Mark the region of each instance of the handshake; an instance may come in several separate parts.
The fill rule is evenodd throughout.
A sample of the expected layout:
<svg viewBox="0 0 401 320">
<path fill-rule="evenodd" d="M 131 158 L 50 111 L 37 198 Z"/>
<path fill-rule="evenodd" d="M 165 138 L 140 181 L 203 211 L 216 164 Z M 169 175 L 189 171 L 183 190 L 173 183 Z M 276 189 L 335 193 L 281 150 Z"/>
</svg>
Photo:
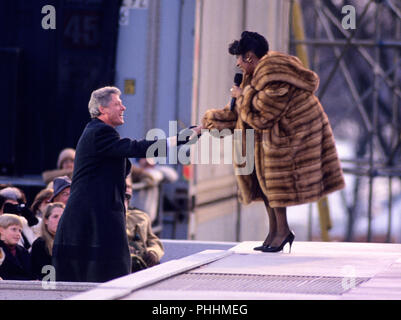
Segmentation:
<svg viewBox="0 0 401 320">
<path fill-rule="evenodd" d="M 197 139 L 195 138 L 198 138 L 202 135 L 201 130 L 204 128 L 201 126 L 191 126 L 189 127 L 184 129 L 180 131 L 177 135 L 177 146 L 179 146 L 185 144 L 189 145 L 195 143 L 196 143 Z"/>
<path fill-rule="evenodd" d="M 157 158 L 161 158 L 160 163 L 165 164 L 168 158 L 169 164 L 177 164 L 177 160 L 182 164 L 186 164 L 190 163 L 190 147 L 194 146 L 198 141 L 202 133 L 203 126 L 190 126 L 179 131 L 177 127 L 177 121 L 169 121 L 169 129 L 168 136 L 162 129 L 153 129 L 149 131 L 146 136 L 146 140 L 151 141 L 156 141 L 146 151 L 146 159 Z"/>
</svg>

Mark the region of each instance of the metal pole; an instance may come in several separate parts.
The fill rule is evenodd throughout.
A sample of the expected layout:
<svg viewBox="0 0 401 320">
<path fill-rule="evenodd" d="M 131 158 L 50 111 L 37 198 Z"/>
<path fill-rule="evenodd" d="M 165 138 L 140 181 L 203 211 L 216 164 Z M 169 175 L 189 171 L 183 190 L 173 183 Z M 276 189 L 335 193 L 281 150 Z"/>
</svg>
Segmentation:
<svg viewBox="0 0 401 320">
<path fill-rule="evenodd" d="M 199 93 L 200 73 L 202 29 L 203 25 L 203 0 L 196 0 L 195 9 L 195 19 L 194 42 L 193 73 L 192 96 L 192 106 L 191 123 L 198 123 L 199 117 Z M 196 195 L 197 171 L 194 167 L 193 172 L 188 184 L 189 186 L 188 190 L 190 206 L 189 210 L 188 229 L 188 234 L 187 238 L 193 240 L 196 238 L 197 217 L 196 212 Z M 190 156 L 193 156 L 192 151 Z"/>
<path fill-rule="evenodd" d="M 313 222 L 312 224 L 313 216 L 313 206 L 311 202 L 308 206 L 308 220 L 307 237 L 308 241 L 312 241 L 313 237 Z"/>
<path fill-rule="evenodd" d="M 389 160 L 389 164 L 393 164 L 393 158 L 397 151 L 398 147 L 401 143 L 401 136 L 399 133 L 400 125 L 398 121 L 399 117 L 399 108 L 398 104 L 399 102 L 399 98 L 395 93 L 393 96 L 392 113 L 393 117 L 392 118 L 392 135 L 391 147 L 394 146 L 393 151 L 390 156 L 388 160 Z M 396 20 L 395 29 L 395 36 L 398 40 L 401 36 L 401 18 Z M 393 74 L 393 83 L 397 83 L 399 76 L 400 72 L 400 68 L 396 68 Z M 400 62 L 400 51 L 397 51 L 397 53 L 394 57 L 394 65 L 398 66 Z"/>
<path fill-rule="evenodd" d="M 388 199 L 388 224 L 387 229 L 386 242 L 391 242 L 391 238 L 392 220 L 392 181 L 393 177 L 390 176 L 388 179 L 389 198 Z"/>
<path fill-rule="evenodd" d="M 374 143 L 378 128 L 378 109 L 379 89 L 380 85 L 379 80 L 378 69 L 374 67 L 374 86 L 372 96 L 373 103 L 372 122 L 372 126 L 373 128 L 370 134 L 369 175 L 369 192 L 368 215 L 368 230 L 367 239 L 370 243 L 372 239 L 372 213 L 373 191 L 373 187 L 375 174 L 373 169 L 374 167 Z M 376 3 L 375 18 L 375 35 L 376 41 L 379 41 L 381 36 L 381 26 L 379 20 L 382 8 L 381 3 Z M 375 65 L 380 64 L 380 48 L 381 47 L 377 46 L 374 51 Z"/>
<path fill-rule="evenodd" d="M 397 138 L 400 139 L 399 133 L 399 125 L 398 120 L 399 116 L 398 97 L 394 92 L 393 99 L 393 103 L 392 107 L 393 111 L 392 126 L 391 125 L 392 131 L 392 141 L 391 146 L 396 145 Z M 389 176 L 389 190 L 388 219 L 388 226 L 386 240 L 387 242 L 391 242 L 392 217 L 392 183 L 393 177 Z M 399 19 L 396 19 L 396 26 L 395 35 L 396 39 L 400 39 L 401 29 L 401 15 L 398 14 Z M 399 72 L 399 68 L 394 70 L 393 79 L 393 83 L 397 83 L 398 79 Z M 394 58 L 395 65 L 398 65 L 400 58 L 400 52 L 398 51 Z M 393 161 L 392 154 L 390 159 L 389 157 L 389 165 L 392 165 Z"/>
</svg>

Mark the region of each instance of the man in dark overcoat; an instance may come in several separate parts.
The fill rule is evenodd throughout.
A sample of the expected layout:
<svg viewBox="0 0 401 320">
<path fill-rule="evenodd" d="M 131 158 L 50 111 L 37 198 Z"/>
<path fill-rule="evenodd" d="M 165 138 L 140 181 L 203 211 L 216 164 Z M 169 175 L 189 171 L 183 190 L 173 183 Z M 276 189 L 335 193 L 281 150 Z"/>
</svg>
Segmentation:
<svg viewBox="0 0 401 320">
<path fill-rule="evenodd" d="M 94 282 L 103 282 L 131 273 L 131 261 L 126 232 L 124 197 L 126 187 L 125 180 L 130 171 L 131 164 L 128 158 L 145 158 L 147 150 L 155 141 L 122 139 L 114 128 L 124 123 L 124 112 L 125 108 L 120 98 L 120 89 L 113 87 L 106 87 L 94 91 L 89 102 L 89 109 L 92 119 L 85 128 L 77 144 L 72 183 L 70 196 L 61 219 L 58 225 L 53 248 L 53 264 L 55 268 L 57 281 Z M 159 139 L 158 143 L 167 143 Z"/>
</svg>

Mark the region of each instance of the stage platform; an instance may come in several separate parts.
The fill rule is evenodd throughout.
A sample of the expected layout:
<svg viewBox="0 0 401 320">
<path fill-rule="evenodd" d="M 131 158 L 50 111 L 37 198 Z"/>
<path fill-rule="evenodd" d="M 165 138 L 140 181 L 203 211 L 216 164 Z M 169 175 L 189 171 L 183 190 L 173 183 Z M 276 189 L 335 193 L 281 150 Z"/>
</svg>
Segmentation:
<svg viewBox="0 0 401 320">
<path fill-rule="evenodd" d="M 92 289 L 70 297 L 73 300 L 99 299 L 124 300 L 368 300 L 401 300 L 401 244 L 322 242 L 294 242 L 291 252 L 265 253 L 253 250 L 260 242 L 246 241 L 226 250 L 206 250 L 181 258 L 171 260 L 149 269 L 101 284 Z"/>
</svg>

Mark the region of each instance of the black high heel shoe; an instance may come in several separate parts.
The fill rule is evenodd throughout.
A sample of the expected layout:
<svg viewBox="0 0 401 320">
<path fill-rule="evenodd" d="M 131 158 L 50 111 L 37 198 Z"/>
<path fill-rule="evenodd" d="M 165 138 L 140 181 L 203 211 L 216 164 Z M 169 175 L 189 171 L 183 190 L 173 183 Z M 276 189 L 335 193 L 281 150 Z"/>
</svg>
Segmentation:
<svg viewBox="0 0 401 320">
<path fill-rule="evenodd" d="M 258 251 L 262 251 L 270 246 L 270 244 L 266 245 L 261 244 L 263 245 L 256 247 L 255 247 L 252 249 Z"/>
<path fill-rule="evenodd" d="M 267 245 L 263 244 L 266 242 L 262 242 L 264 243 L 260 246 L 252 248 L 254 249 L 252 250 L 259 251 L 263 251 L 263 249 L 265 249 L 269 247 L 270 247 L 270 243 L 266 244 Z M 265 241 L 266 241 L 268 237 L 267 237 Z"/>
<path fill-rule="evenodd" d="M 294 233 L 290 231 L 289 235 L 288 235 L 280 245 L 276 247 L 266 247 L 261 250 L 264 252 L 278 252 L 283 250 L 284 246 L 288 243 L 289 243 L 289 254 L 291 251 L 291 247 L 295 237 Z"/>
</svg>

